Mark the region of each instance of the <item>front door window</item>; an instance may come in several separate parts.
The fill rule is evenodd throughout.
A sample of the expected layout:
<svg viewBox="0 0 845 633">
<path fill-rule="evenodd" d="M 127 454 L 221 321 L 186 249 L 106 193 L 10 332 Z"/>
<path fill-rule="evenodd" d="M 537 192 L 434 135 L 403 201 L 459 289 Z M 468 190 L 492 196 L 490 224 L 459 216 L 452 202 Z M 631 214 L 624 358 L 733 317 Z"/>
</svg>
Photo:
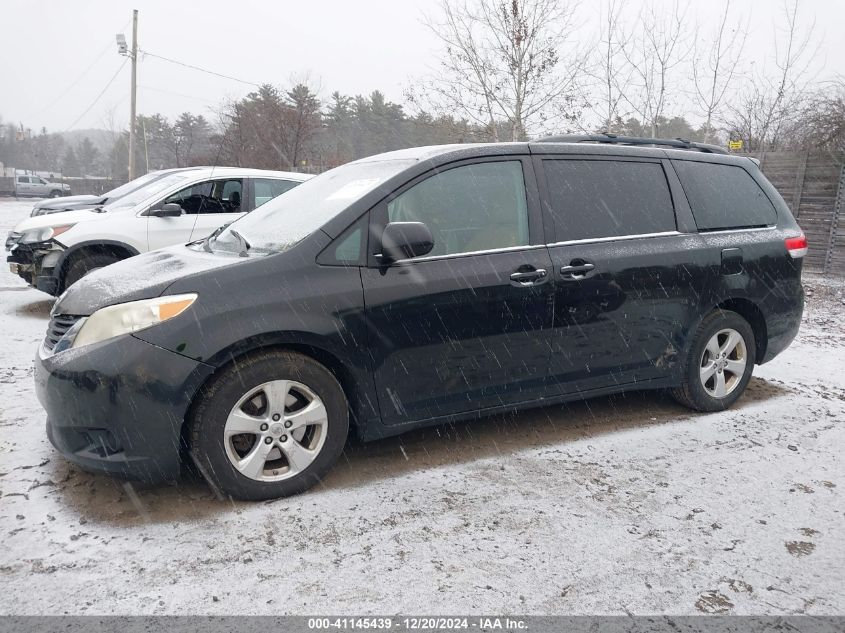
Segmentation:
<svg viewBox="0 0 845 633">
<path fill-rule="evenodd" d="M 207 181 L 189 186 L 169 196 L 164 200 L 163 204 L 174 203 L 179 204 L 187 215 L 218 213 L 240 213 L 242 186 L 242 179 L 223 179 L 221 180 Z"/>
<path fill-rule="evenodd" d="M 388 204 L 388 222 L 414 221 L 426 224 L 434 237 L 434 247 L 429 255 L 448 255 L 528 245 L 528 218 L 525 187 L 521 161 L 503 161 L 481 163 L 462 166 L 433 175 L 402 193 Z"/>
</svg>

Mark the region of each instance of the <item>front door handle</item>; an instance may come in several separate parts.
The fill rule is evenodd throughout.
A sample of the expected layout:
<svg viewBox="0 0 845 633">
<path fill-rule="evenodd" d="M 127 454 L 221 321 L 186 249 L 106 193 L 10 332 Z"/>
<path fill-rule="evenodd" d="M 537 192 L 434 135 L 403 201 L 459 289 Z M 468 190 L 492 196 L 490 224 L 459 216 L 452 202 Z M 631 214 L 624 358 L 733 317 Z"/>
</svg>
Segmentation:
<svg viewBox="0 0 845 633">
<path fill-rule="evenodd" d="M 574 260 L 570 265 L 562 267 L 560 272 L 563 277 L 569 279 L 582 279 L 595 269 L 595 265 L 591 263 L 580 260 Z"/>
<path fill-rule="evenodd" d="M 547 272 L 545 269 L 536 269 L 532 270 L 515 272 L 510 275 L 510 279 L 518 285 L 523 286 L 528 286 L 533 285 L 545 279 Z"/>
</svg>

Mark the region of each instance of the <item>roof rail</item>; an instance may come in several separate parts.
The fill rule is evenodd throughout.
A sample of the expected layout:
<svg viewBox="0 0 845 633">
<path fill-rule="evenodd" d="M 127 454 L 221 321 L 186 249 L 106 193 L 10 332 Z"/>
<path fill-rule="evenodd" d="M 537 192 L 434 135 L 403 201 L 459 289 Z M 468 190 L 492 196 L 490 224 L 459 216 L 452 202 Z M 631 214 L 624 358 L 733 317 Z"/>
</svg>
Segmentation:
<svg viewBox="0 0 845 633">
<path fill-rule="evenodd" d="M 551 136 L 540 138 L 536 142 L 596 143 L 635 146 L 659 146 L 698 151 L 706 153 L 725 154 L 730 153 L 725 149 L 715 145 L 693 142 L 683 139 L 665 139 L 638 137 L 620 136 L 612 134 L 602 133 L 603 134 L 580 135 L 576 134 Z"/>
</svg>

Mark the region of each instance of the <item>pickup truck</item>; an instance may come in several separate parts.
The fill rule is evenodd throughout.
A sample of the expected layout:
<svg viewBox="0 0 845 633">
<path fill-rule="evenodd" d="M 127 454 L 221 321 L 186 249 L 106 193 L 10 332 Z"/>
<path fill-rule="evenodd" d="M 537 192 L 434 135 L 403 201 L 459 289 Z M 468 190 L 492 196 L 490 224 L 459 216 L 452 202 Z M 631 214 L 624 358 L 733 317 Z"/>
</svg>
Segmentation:
<svg viewBox="0 0 845 633">
<path fill-rule="evenodd" d="M 56 183 L 50 182 L 39 176 L 35 175 L 16 175 L 14 180 L 15 196 L 20 197 L 27 196 L 57 198 L 61 196 L 68 196 L 72 193 L 69 185 L 62 183 Z"/>
</svg>

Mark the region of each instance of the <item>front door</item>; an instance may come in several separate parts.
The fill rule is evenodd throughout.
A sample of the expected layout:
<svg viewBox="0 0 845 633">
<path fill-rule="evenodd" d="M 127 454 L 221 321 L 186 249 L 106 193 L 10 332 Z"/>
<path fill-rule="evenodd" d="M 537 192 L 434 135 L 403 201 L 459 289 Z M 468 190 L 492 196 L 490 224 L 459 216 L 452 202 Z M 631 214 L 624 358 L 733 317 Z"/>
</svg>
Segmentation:
<svg viewBox="0 0 845 633">
<path fill-rule="evenodd" d="M 240 218 L 240 189 L 242 185 L 242 179 L 219 179 L 205 181 L 188 186 L 164 198 L 152 206 L 152 210 L 171 203 L 179 204 L 183 210 L 183 215 L 174 217 L 165 217 L 147 216 L 148 249 L 152 250 L 178 244 L 183 244 L 206 236 L 219 226 Z M 237 194 L 229 198 L 236 188 Z"/>
<path fill-rule="evenodd" d="M 418 221 L 426 224 L 434 237 L 434 249 L 428 255 L 383 266 L 374 264 L 362 270 L 372 367 L 382 418 L 386 424 L 399 424 L 470 412 L 535 399 L 542 394 L 546 380 L 553 305 L 553 283 L 549 283 L 551 261 L 544 245 L 538 202 L 530 162 L 515 158 L 461 164 L 417 179 L 371 213 L 371 254 L 380 252 L 380 234 L 387 222 Z"/>
<path fill-rule="evenodd" d="M 697 311 L 692 281 L 699 278 L 691 251 L 697 237 L 679 232 L 664 165 L 660 160 L 588 159 L 582 157 L 540 159 L 548 198 L 547 208 L 555 234 L 550 250 L 554 268 L 555 292 L 555 313 L 550 372 L 558 393 L 577 392 L 663 377 L 679 359 L 682 331 Z"/>
<path fill-rule="evenodd" d="M 237 178 L 230 178 L 213 181 L 210 200 L 200 207 L 196 216 L 196 220 L 190 240 L 194 241 L 206 237 L 220 226 L 233 222 L 241 217 L 246 209 L 243 208 L 244 194 L 243 179 Z"/>
</svg>

